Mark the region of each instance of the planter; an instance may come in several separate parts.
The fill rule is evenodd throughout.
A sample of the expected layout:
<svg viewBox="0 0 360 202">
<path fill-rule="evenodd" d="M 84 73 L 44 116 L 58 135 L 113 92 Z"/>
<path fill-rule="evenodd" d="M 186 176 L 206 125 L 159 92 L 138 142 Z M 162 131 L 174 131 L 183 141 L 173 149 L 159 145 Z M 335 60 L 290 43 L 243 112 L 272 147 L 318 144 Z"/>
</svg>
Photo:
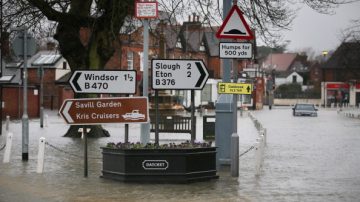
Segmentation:
<svg viewBox="0 0 360 202">
<path fill-rule="evenodd" d="M 216 168 L 216 147 L 177 149 L 118 149 L 106 148 L 102 148 L 103 160 L 102 178 L 111 179 L 129 182 L 154 182 L 177 183 L 184 183 L 214 179 L 218 178 Z"/>
</svg>

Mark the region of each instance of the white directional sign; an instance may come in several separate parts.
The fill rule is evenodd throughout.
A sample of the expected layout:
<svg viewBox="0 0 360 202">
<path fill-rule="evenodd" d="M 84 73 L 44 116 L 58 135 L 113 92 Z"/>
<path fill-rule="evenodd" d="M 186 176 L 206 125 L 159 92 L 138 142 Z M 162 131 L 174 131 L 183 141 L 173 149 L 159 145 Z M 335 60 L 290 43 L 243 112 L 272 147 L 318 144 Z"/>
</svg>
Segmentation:
<svg viewBox="0 0 360 202">
<path fill-rule="evenodd" d="M 101 71 L 84 70 L 82 71 L 75 71 L 72 75 L 69 81 L 72 88 L 76 93 L 109 93 L 130 94 L 136 94 L 136 70 Z"/>
<path fill-rule="evenodd" d="M 252 57 L 252 44 L 250 43 L 239 43 L 223 42 L 225 43 L 220 43 L 219 48 L 220 58 L 237 59 L 235 58 L 244 59 L 251 59 Z"/>
<path fill-rule="evenodd" d="M 209 76 L 209 74 L 202 60 L 159 60 L 155 59 L 157 60 L 152 60 L 152 89 L 177 89 L 190 90 L 201 89 L 204 87 Z"/>
</svg>

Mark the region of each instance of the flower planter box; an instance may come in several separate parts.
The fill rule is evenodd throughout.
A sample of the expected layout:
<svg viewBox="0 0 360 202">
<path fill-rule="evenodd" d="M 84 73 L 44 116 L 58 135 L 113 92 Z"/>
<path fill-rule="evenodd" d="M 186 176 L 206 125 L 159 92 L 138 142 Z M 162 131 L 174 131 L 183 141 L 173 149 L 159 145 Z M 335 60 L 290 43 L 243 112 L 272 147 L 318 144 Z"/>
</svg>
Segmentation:
<svg viewBox="0 0 360 202">
<path fill-rule="evenodd" d="M 184 183 L 214 179 L 218 178 L 216 168 L 216 148 L 214 147 L 181 149 L 118 149 L 106 148 L 102 148 L 103 160 L 102 178 L 118 180 L 126 182 L 154 182 L 177 183 Z"/>
</svg>

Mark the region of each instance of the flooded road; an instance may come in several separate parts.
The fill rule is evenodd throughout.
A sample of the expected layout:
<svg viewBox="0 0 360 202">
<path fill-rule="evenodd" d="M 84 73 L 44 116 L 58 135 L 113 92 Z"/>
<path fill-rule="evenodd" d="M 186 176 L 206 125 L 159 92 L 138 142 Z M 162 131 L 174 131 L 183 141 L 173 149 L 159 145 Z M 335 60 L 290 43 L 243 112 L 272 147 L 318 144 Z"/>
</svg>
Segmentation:
<svg viewBox="0 0 360 202">
<path fill-rule="evenodd" d="M 89 171 L 88 178 L 83 178 L 83 143 L 81 139 L 74 139 L 61 137 L 68 128 L 57 114 L 49 112 L 48 127 L 41 129 L 38 120 L 30 120 L 30 136 L 29 161 L 24 163 L 21 159 L 21 122 L 15 121 L 11 122 L 10 129 L 14 134 L 11 162 L 7 164 L 2 163 L 4 151 L 0 151 L 0 201 L 135 201 L 360 201 L 360 121 L 356 119 L 351 119 L 341 116 L 334 110 L 320 109 L 318 117 L 292 117 L 290 108 L 275 108 L 271 110 L 253 111 L 253 113 L 267 130 L 268 139 L 261 176 L 255 176 L 255 151 L 251 151 L 240 158 L 240 178 L 232 178 L 228 169 L 224 168 L 219 172 L 220 178 L 216 180 L 189 184 L 154 184 L 124 183 L 100 178 L 102 166 L 101 151 L 100 147 L 105 146 L 107 142 L 119 142 L 124 140 L 124 124 L 111 124 L 103 126 L 112 134 L 110 138 L 88 139 Z M 238 130 L 240 138 L 240 153 L 253 146 L 257 137 L 257 132 L 251 120 L 246 115 L 238 120 Z M 46 145 L 44 174 L 36 174 L 37 145 L 40 137 L 45 137 L 47 141 L 58 149 Z M 180 142 L 190 138 L 190 134 L 161 134 L 159 140 Z M 130 125 L 130 141 L 139 141 L 140 125 Z M 197 123 L 197 140 L 202 141 L 202 120 L 199 116 Z M 5 138 L 3 134 L 0 138 L 0 146 L 4 144 Z"/>
</svg>

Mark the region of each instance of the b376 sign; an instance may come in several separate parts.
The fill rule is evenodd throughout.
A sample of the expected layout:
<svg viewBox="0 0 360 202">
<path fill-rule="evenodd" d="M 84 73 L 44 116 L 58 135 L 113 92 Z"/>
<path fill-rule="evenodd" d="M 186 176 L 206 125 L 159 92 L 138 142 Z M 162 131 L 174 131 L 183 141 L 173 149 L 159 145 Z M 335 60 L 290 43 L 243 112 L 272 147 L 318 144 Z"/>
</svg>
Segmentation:
<svg viewBox="0 0 360 202">
<path fill-rule="evenodd" d="M 155 89 L 192 90 L 201 89 L 204 87 L 209 76 L 209 74 L 202 60 L 152 60 L 152 88 Z"/>
</svg>

